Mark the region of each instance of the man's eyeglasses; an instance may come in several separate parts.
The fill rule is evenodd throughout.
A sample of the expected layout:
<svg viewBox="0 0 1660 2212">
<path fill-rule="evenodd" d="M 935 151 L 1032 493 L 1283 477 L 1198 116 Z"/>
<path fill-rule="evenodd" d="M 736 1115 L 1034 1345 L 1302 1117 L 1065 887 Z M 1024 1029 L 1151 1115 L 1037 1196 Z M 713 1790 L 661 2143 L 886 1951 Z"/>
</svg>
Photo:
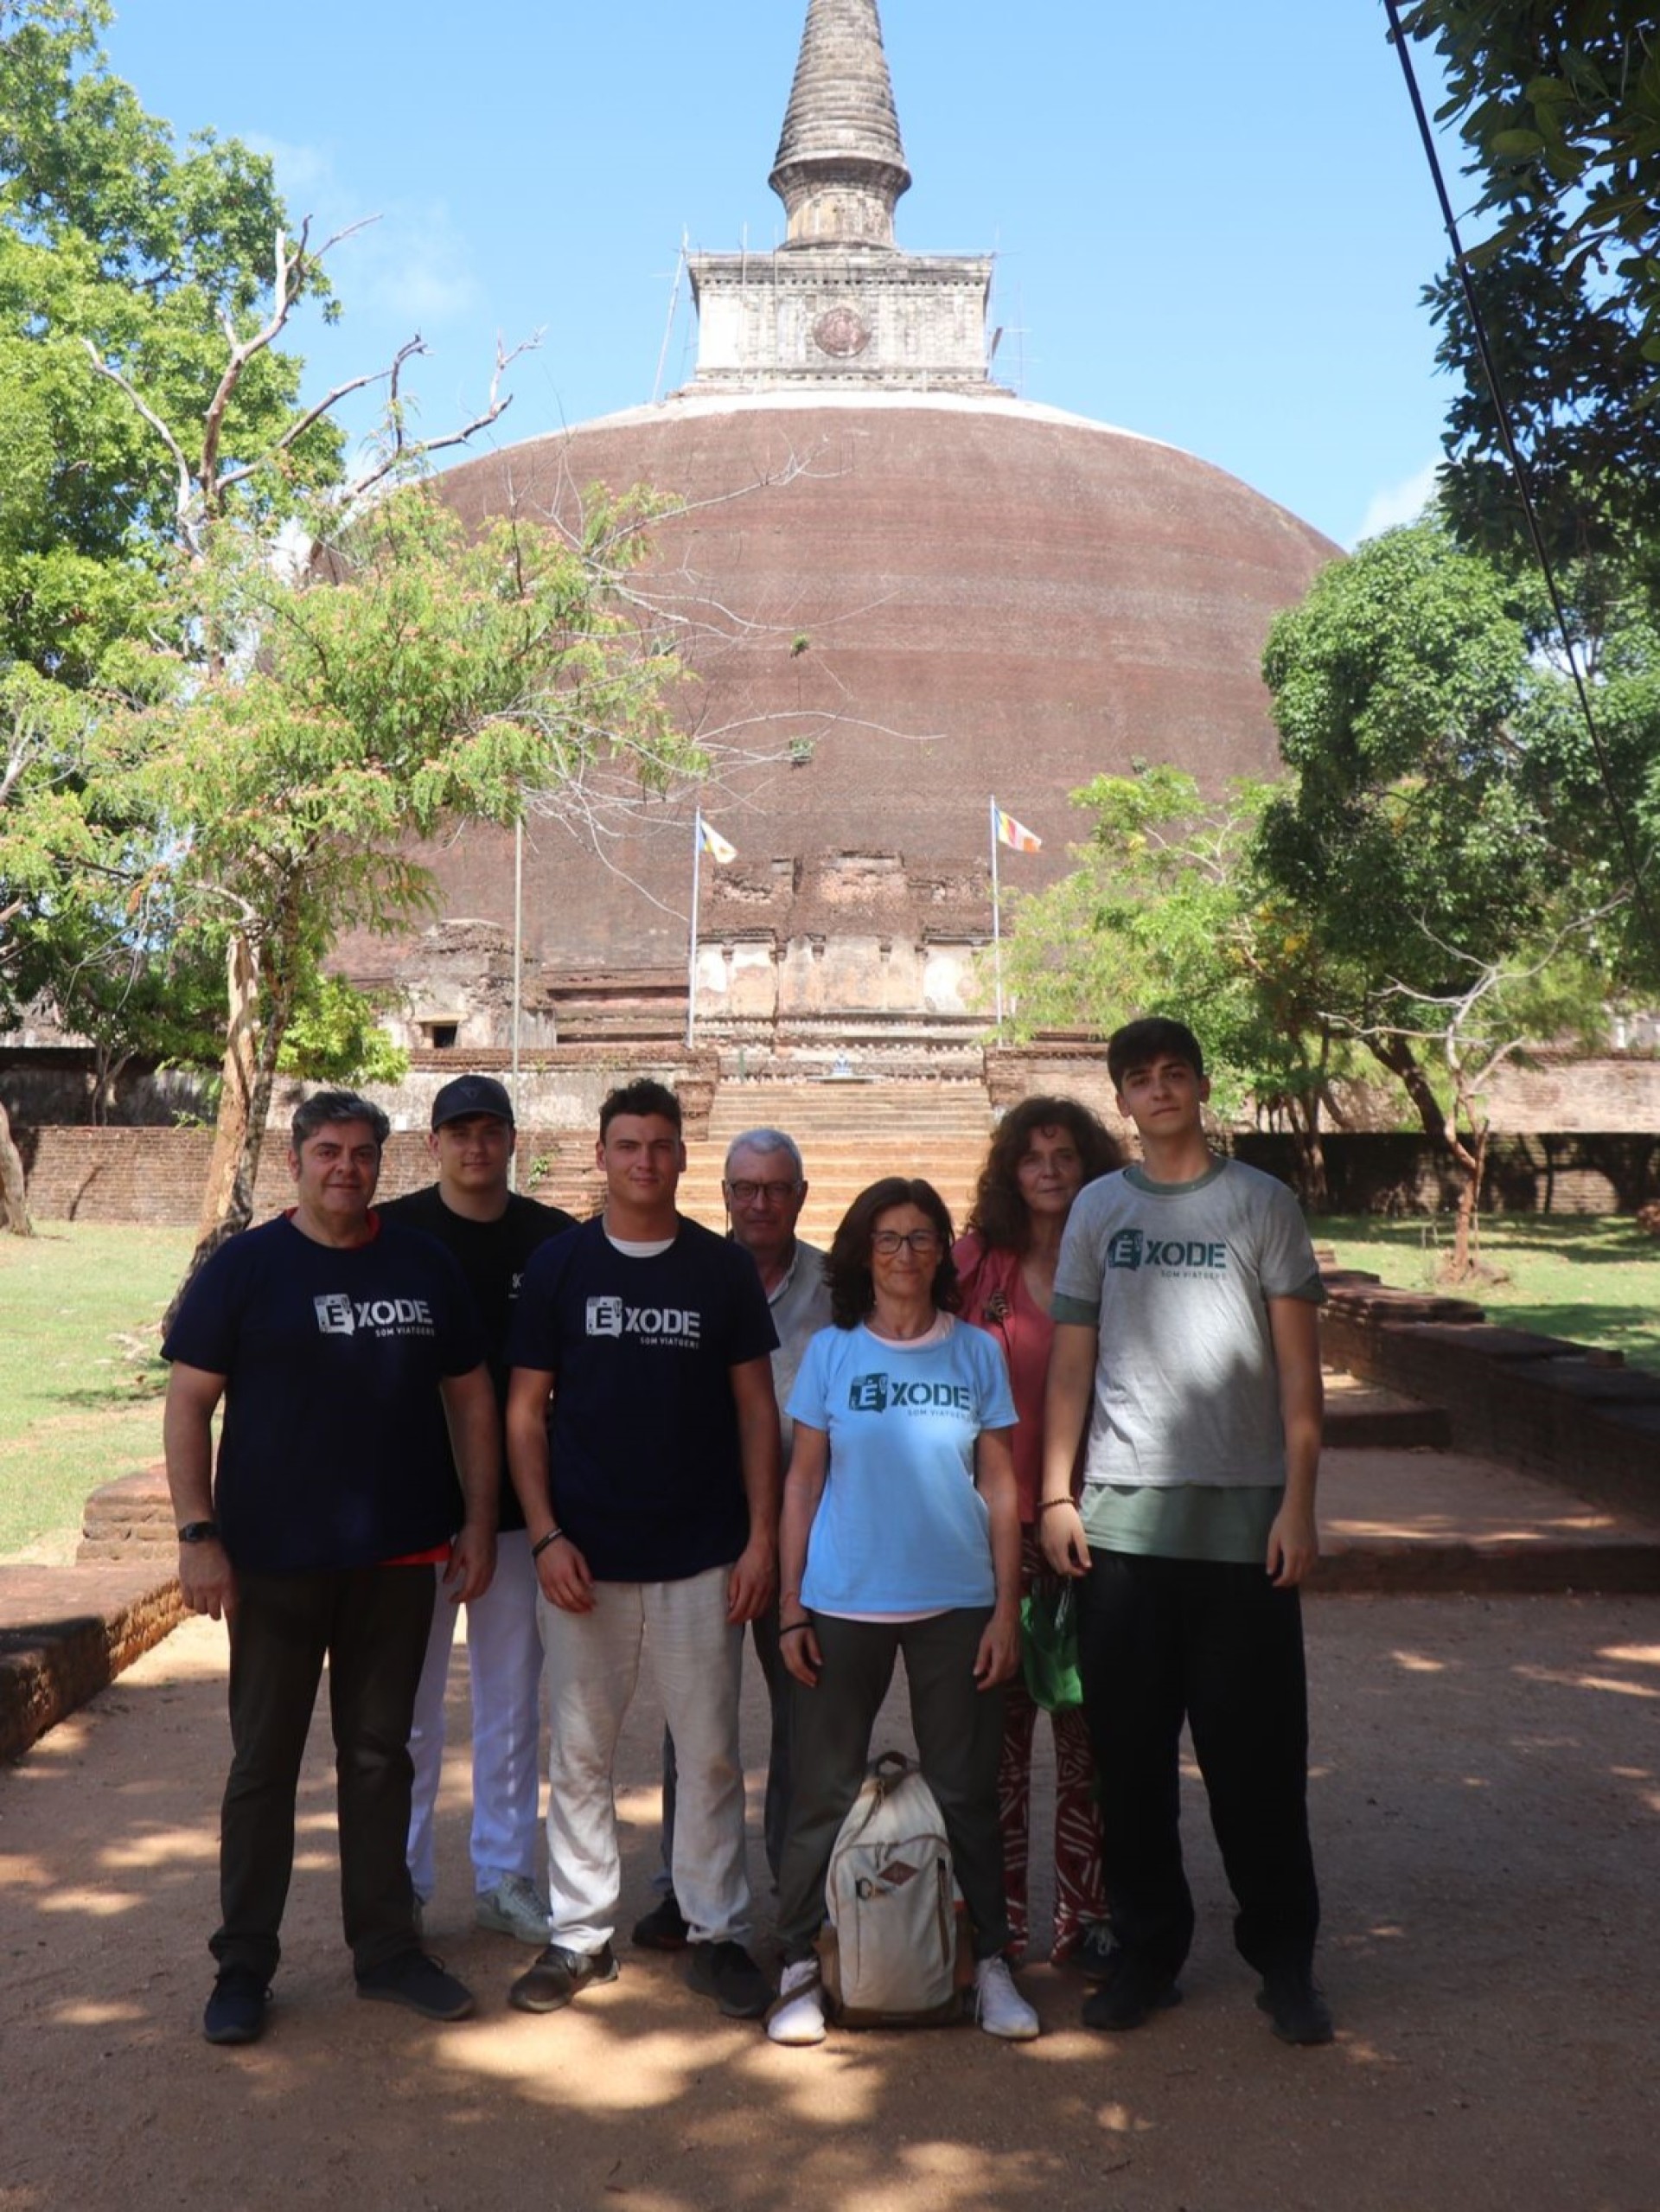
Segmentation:
<svg viewBox="0 0 1660 2212">
<path fill-rule="evenodd" d="M 786 1203 L 801 1188 L 798 1182 L 791 1180 L 758 1182 L 747 1180 L 728 1181 L 724 1186 L 731 1201 L 744 1206 L 761 1199 L 781 1205 Z"/>
<path fill-rule="evenodd" d="M 920 1256 L 929 1256 L 940 1249 L 943 1241 L 938 1231 L 932 1228 L 921 1228 L 907 1233 L 883 1231 L 874 1231 L 872 1240 L 873 1250 L 885 1256 L 896 1256 L 903 1247 L 908 1247 Z"/>
</svg>

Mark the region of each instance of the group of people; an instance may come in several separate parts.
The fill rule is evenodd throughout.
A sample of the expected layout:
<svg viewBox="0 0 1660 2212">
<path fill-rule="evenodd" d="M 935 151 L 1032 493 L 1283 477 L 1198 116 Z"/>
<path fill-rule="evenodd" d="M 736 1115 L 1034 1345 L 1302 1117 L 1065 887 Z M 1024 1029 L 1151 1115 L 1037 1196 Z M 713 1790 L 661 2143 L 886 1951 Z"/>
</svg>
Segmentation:
<svg viewBox="0 0 1660 2212">
<path fill-rule="evenodd" d="M 1024 2041 L 1040 2025 L 1011 1972 L 1028 1950 L 1031 1769 L 1038 1709 L 1021 1683 L 1023 1597 L 1075 1590 L 1082 1708 L 1057 1713 L 1053 1959 L 1083 1966 L 1085 2024 L 1125 2031 L 1175 2001 L 1193 1923 L 1178 1825 L 1179 1731 L 1188 1721 L 1238 1912 L 1235 1932 L 1276 2033 L 1299 2044 L 1330 2041 L 1332 2020 L 1312 1975 L 1318 1904 L 1306 1819 L 1306 1718 L 1298 1587 L 1313 1563 L 1320 1398 L 1317 1267 L 1299 1211 L 1282 1186 L 1209 1150 L 1201 1048 L 1182 1025 L 1153 1018 L 1114 1036 L 1108 1065 L 1142 1157 L 1128 1168 L 1096 1116 L 1070 1099 L 1028 1099 L 998 1125 L 962 1237 L 929 1181 L 891 1175 L 853 1201 L 825 1254 L 795 1235 L 808 1187 L 799 1147 L 780 1129 L 750 1130 L 726 1154 L 725 1238 L 677 1211 L 686 1156 L 678 1097 L 652 1080 L 614 1090 L 599 1115 L 603 1209 L 584 1223 L 512 1192 L 513 1103 L 493 1077 L 462 1076 L 434 1099 L 431 1187 L 374 1208 L 386 1116 L 351 1092 L 318 1093 L 293 1118 L 291 1209 L 223 1246 L 189 1287 L 169 1332 L 165 1441 L 186 1603 L 230 1622 L 232 1764 L 221 1813 L 220 1904 L 206 2037 L 240 2044 L 263 2033 L 292 1859 L 297 1780 L 325 1655 L 335 1746 L 343 1914 L 359 1992 L 448 2021 L 472 2012 L 472 1993 L 424 1947 L 451 1640 L 464 1608 L 473 1719 L 472 1863 L 477 1923 L 536 1947 L 508 2002 L 545 2014 L 615 1979 L 622 1873 L 613 1798 L 616 1747 L 645 1660 L 667 1718 L 660 1894 L 631 1931 L 635 1947 L 686 1952 L 690 1985 L 788 2045 L 826 2035 L 818 1950 L 830 1852 L 864 1778 L 876 1717 L 903 1653 L 920 1764 L 942 1810 L 973 1947 L 973 2015 L 989 2034 Z M 771 1721 L 763 1832 L 783 1964 L 777 1990 L 753 1956 L 738 1693 L 747 1623 L 768 1687 Z M 538 1884 L 539 1739 L 548 1740 L 545 1889 Z"/>
</svg>

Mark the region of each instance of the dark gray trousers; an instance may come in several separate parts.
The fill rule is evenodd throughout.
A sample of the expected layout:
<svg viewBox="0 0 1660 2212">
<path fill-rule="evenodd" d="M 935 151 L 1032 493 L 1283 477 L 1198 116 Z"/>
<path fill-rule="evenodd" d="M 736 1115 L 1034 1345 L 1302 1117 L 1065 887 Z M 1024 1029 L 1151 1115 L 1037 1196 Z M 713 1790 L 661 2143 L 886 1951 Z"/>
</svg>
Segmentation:
<svg viewBox="0 0 1660 2212">
<path fill-rule="evenodd" d="M 358 1974 L 414 1946 L 413 1895 L 405 1857 L 412 1792 L 408 1738 L 431 1619 L 436 1580 L 430 1564 L 273 1576 L 240 1575 L 230 1625 L 229 1708 L 233 1756 L 220 1814 L 221 1925 L 209 1944 L 221 1966 L 244 1966 L 264 1979 L 275 1972 L 280 1953 L 278 1932 L 291 1876 L 298 1778 L 326 1654 L 336 1775 L 343 1927 Z"/>
<path fill-rule="evenodd" d="M 903 1654 L 921 1769 L 940 1806 L 973 1933 L 976 1959 L 1001 1953 L 1009 1940 L 1003 1883 L 1003 1852 L 997 1793 L 1004 1704 L 1001 1690 L 982 1691 L 975 1685 L 972 1665 L 992 1609 L 957 1608 L 912 1623 L 859 1622 L 820 1614 L 811 1616 L 824 1660 L 818 1683 L 810 1690 L 792 1678 L 792 1792 L 779 1886 L 778 1932 L 787 1962 L 808 1958 L 825 1916 L 825 1882 L 837 1834 L 862 1784 L 871 1751 L 872 1732 L 891 1679 L 896 1657 Z"/>
</svg>

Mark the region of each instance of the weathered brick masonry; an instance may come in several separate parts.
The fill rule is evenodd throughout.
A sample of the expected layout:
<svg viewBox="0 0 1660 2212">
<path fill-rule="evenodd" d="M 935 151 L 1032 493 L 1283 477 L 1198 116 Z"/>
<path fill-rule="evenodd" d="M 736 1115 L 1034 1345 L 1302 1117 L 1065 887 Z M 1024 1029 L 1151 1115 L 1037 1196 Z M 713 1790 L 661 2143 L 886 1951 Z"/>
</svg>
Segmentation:
<svg viewBox="0 0 1660 2212">
<path fill-rule="evenodd" d="M 1370 1278 L 1327 1275 L 1330 1302 L 1322 1314 L 1322 1343 L 1327 1362 L 1357 1377 L 1446 1410 L 1454 1447 L 1561 1483 L 1582 1497 L 1616 1511 L 1660 1518 L 1660 1375 L 1627 1370 L 1583 1346 L 1529 1332 L 1489 1326 L 1478 1307 L 1382 1288 Z"/>
<path fill-rule="evenodd" d="M 7 1626 L 0 1627 L 0 1760 L 16 1758 L 48 1729 L 84 1704 L 178 1624 L 184 1614 L 177 1580 L 159 1575 L 152 1556 L 136 1557 L 129 1563 L 93 1567 L 7 1569 Z"/>
</svg>

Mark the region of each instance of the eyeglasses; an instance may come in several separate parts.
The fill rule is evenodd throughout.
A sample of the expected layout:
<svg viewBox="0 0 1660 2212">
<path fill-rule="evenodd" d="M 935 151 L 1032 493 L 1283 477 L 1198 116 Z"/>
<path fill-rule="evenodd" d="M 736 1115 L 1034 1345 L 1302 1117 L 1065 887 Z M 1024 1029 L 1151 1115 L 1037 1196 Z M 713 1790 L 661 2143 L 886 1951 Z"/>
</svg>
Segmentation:
<svg viewBox="0 0 1660 2212">
<path fill-rule="evenodd" d="M 902 1248 L 908 1247 L 919 1256 L 925 1256 L 939 1250 L 943 1241 L 937 1231 L 932 1228 L 923 1228 L 906 1233 L 880 1230 L 872 1234 L 872 1242 L 874 1251 L 885 1256 L 896 1256 Z"/>
<path fill-rule="evenodd" d="M 793 1180 L 759 1182 L 745 1180 L 726 1182 L 725 1187 L 730 1199 L 738 1205 L 746 1205 L 761 1199 L 781 1205 L 788 1202 L 801 1189 L 801 1184 Z"/>
</svg>

